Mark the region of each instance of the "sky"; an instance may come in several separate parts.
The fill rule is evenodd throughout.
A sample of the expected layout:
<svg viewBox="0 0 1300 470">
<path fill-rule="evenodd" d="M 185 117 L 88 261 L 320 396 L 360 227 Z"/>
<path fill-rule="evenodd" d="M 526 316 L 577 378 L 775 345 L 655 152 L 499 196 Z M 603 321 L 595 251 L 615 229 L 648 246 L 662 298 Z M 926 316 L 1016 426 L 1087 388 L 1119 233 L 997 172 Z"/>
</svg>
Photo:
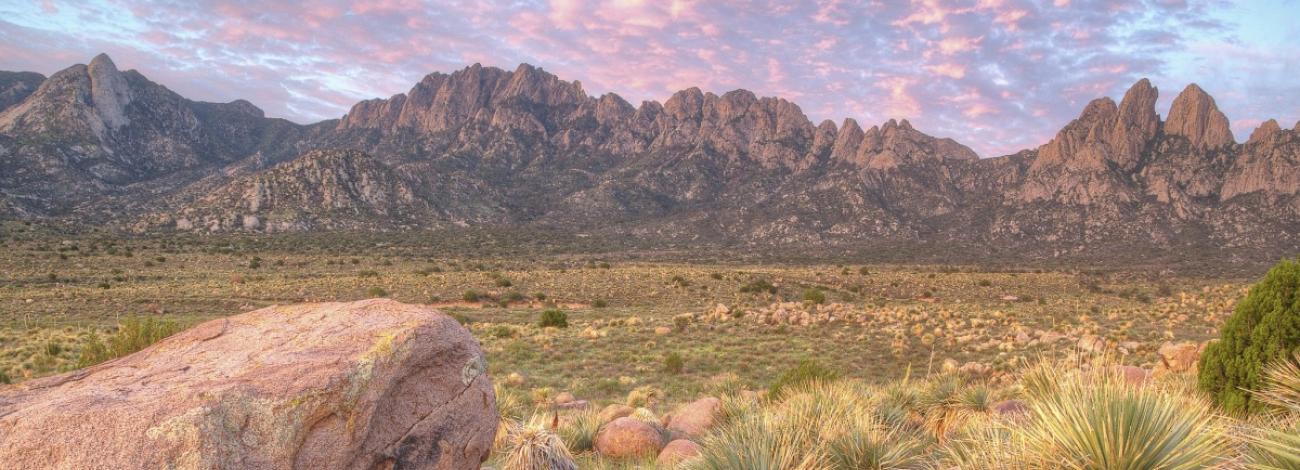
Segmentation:
<svg viewBox="0 0 1300 470">
<path fill-rule="evenodd" d="M 31 70 L 47 75 L 106 51 L 122 70 L 133 69 L 189 98 L 206 101 L 250 100 L 271 115 L 305 123 L 342 116 L 355 101 L 406 92 L 428 72 L 448 73 L 475 63 L 511 70 L 525 61 L 567 80 L 578 80 L 591 96 L 614 92 L 633 103 L 667 100 L 675 91 L 694 86 L 719 94 L 739 88 L 796 102 L 813 122 L 853 118 L 865 126 L 905 118 L 923 132 L 956 139 L 988 158 L 1044 144 L 1094 97 L 1120 97 L 1132 83 L 1146 76 L 1161 90 L 1157 111 L 1164 116 L 1173 97 L 1189 83 L 1197 83 L 1215 97 L 1241 142 L 1264 120 L 1275 117 L 1287 129 L 1300 118 L 1300 0 L 1223 1 L 1219 0 L 973 0 L 661 1 L 517 0 L 513 1 L 309 0 L 298 2 L 215 0 L 0 0 L 0 70 Z"/>
</svg>

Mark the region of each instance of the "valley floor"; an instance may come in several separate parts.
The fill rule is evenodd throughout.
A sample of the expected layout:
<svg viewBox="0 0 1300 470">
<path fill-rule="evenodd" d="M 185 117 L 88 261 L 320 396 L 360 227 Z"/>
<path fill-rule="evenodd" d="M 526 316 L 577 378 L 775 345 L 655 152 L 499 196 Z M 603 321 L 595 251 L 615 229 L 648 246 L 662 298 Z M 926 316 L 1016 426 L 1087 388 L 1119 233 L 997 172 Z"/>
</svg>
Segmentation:
<svg viewBox="0 0 1300 470">
<path fill-rule="evenodd" d="M 479 256 L 452 243 L 390 243 L 378 238 L 298 239 L 293 237 L 227 238 L 129 238 L 56 235 L 7 227 L 0 265 L 0 377 L 13 382 L 70 370 L 85 362 L 80 351 L 92 332 L 104 338 L 125 318 L 144 317 L 173 321 L 184 326 L 269 305 L 389 297 L 402 302 L 437 305 L 466 324 L 483 344 L 495 380 L 522 393 L 541 396 L 566 392 L 592 401 L 615 400 L 643 386 L 660 390 L 669 404 L 692 400 L 720 374 L 731 373 L 757 389 L 808 357 L 860 379 L 881 382 L 938 369 L 944 362 L 975 363 L 1008 372 L 1039 356 L 1072 350 L 1092 334 L 1120 353 L 1119 362 L 1152 368 L 1159 360 L 1156 351 L 1165 342 L 1209 340 L 1245 291 L 1248 280 L 1177 277 L 1148 273 L 861 264 L 850 262 L 811 264 L 660 260 L 644 255 L 514 254 Z M 540 328 L 541 311 L 559 309 L 567 318 L 567 328 Z"/>
</svg>

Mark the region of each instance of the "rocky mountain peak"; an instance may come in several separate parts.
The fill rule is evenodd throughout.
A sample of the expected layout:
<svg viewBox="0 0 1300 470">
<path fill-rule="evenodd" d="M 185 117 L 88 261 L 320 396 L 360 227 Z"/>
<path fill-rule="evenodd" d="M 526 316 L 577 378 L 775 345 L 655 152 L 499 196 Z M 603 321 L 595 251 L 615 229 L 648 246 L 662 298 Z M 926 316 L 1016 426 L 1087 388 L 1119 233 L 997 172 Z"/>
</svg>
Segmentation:
<svg viewBox="0 0 1300 470">
<path fill-rule="evenodd" d="M 125 107 L 132 101 L 131 91 L 125 78 L 108 55 L 102 53 L 93 58 L 86 70 L 90 79 L 92 104 L 96 113 L 107 130 L 115 131 L 130 123 Z"/>
<path fill-rule="evenodd" d="M 1269 119 L 1263 123 L 1253 131 L 1248 140 L 1247 144 L 1263 143 L 1282 130 L 1275 119 Z"/>
<path fill-rule="evenodd" d="M 1158 89 L 1151 85 L 1149 79 L 1143 78 L 1129 88 L 1118 106 L 1116 120 L 1111 138 L 1111 160 L 1125 170 L 1132 170 L 1137 167 L 1147 144 L 1155 138 L 1160 128 L 1160 119 L 1155 110 L 1155 104 L 1158 97 Z"/>
<path fill-rule="evenodd" d="M 1227 118 L 1218 108 L 1213 98 L 1195 83 L 1189 85 L 1174 99 L 1165 127 L 1166 134 L 1186 137 L 1195 149 L 1215 149 L 1235 143 Z"/>
</svg>

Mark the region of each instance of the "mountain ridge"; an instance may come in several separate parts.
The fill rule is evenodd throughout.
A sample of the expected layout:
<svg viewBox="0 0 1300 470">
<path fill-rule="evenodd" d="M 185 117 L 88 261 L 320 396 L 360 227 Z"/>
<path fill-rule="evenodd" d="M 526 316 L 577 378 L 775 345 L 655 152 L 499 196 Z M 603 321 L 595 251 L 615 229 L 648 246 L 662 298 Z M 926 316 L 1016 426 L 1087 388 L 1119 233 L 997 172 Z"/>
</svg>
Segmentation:
<svg viewBox="0 0 1300 470">
<path fill-rule="evenodd" d="M 1159 90 L 1142 78 L 1119 101 L 1096 98 L 1048 143 L 1015 154 L 982 159 L 962 143 L 917 131 L 907 120 L 890 120 L 865 130 L 853 118 L 814 124 L 795 103 L 738 89 L 719 95 L 688 87 L 661 103 L 648 100 L 635 107 L 614 93 L 590 97 L 581 87 L 525 63 L 511 71 L 476 64 L 450 74 L 430 73 L 405 93 L 359 102 L 342 118 L 303 126 L 268 118 L 247 101 L 217 104 L 188 101 L 133 71 L 121 72 L 104 56 L 54 74 L 21 102 L 0 111 L 0 165 L 22 173 L 38 167 L 58 184 L 14 177 L 0 178 L 0 202 L 18 217 L 75 215 L 136 230 L 248 231 L 338 229 L 388 230 L 453 226 L 540 226 L 664 240 L 715 240 L 745 244 L 950 242 L 1000 245 L 1041 256 L 1096 250 L 1115 245 L 1167 250 L 1191 243 L 1272 254 L 1295 250 L 1300 188 L 1300 123 L 1292 130 L 1266 120 L 1245 143 L 1238 143 L 1210 95 L 1192 83 L 1174 99 L 1167 120 L 1154 111 Z M 248 205 L 247 184 L 261 177 L 262 187 L 317 189 L 350 202 L 353 216 L 341 217 L 293 194 L 272 192 L 267 204 Z M 320 162 L 335 162 L 358 173 L 323 171 Z M 276 199 L 308 205 L 287 214 Z M 384 184 L 356 186 L 377 177 Z M 46 195 L 60 204 L 37 204 Z M 356 201 L 387 201 L 381 207 Z M 62 184 L 79 190 L 57 192 Z"/>
</svg>

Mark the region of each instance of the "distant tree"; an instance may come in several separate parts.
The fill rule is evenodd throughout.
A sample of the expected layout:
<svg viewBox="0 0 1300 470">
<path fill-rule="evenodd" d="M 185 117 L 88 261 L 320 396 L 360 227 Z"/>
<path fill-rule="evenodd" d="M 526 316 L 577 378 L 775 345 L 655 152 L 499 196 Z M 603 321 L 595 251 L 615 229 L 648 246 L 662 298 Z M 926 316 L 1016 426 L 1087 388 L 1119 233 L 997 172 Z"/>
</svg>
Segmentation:
<svg viewBox="0 0 1300 470">
<path fill-rule="evenodd" d="M 1208 346 L 1202 355 L 1199 367 L 1199 384 L 1201 389 L 1209 393 L 1215 402 L 1228 411 L 1248 413 L 1262 409 L 1264 404 L 1251 398 L 1251 391 L 1260 390 L 1264 384 L 1262 372 L 1269 364 L 1291 357 L 1300 347 L 1300 262 L 1285 260 L 1270 269 L 1261 281 L 1254 285 L 1222 328 L 1220 340 Z"/>
</svg>

